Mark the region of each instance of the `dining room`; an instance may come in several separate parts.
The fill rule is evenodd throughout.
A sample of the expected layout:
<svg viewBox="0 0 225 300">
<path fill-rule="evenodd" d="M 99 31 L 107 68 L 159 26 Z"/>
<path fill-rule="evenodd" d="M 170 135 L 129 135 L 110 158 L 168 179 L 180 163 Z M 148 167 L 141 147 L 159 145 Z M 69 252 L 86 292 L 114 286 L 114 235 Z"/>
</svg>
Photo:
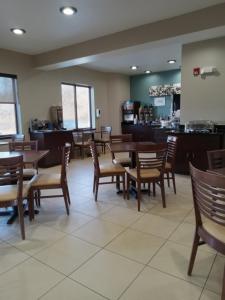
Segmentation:
<svg viewBox="0 0 225 300">
<path fill-rule="evenodd" d="M 225 300 L 225 231 L 224 227 L 225 169 L 224 69 L 225 23 L 223 13 L 224 1 L 181 1 L 174 0 L 169 4 L 162 0 L 154 2 L 124 0 L 120 2 L 95 0 L 62 2 L 49 0 L 44 3 L 11 0 L 0 4 L 0 233 L 0 299 L 86 299 L 131 300 L 142 299 Z"/>
</svg>

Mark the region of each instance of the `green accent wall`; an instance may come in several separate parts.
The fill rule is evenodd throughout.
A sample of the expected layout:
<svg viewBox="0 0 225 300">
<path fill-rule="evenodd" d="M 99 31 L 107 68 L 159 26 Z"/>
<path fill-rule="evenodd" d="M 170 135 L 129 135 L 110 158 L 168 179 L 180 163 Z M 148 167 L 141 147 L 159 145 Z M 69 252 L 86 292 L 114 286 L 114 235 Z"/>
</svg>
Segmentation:
<svg viewBox="0 0 225 300">
<path fill-rule="evenodd" d="M 151 86 L 171 84 L 177 83 L 181 83 L 181 73 L 180 69 L 178 70 L 166 71 L 149 74 L 130 76 L 130 90 L 131 100 L 138 101 L 145 105 L 154 105 L 154 98 L 156 97 L 149 96 L 149 89 Z M 154 112 L 155 118 L 160 118 L 158 117 L 166 118 L 171 115 L 172 96 L 165 96 L 165 106 L 154 107 Z"/>
</svg>

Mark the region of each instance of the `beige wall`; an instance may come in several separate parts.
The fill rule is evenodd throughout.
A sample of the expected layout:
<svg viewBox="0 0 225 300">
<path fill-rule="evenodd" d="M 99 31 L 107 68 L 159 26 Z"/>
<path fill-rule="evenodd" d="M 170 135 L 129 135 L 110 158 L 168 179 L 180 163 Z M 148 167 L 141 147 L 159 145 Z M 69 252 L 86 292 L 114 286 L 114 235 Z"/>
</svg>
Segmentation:
<svg viewBox="0 0 225 300">
<path fill-rule="evenodd" d="M 123 101 L 130 99 L 130 81 L 129 77 L 124 76 L 120 75 L 112 75 L 109 77 L 108 84 L 108 89 L 109 111 L 109 119 L 111 123 L 112 125 L 113 123 L 113 134 L 120 134 L 121 132 L 121 125 L 122 117 L 121 106 Z"/>
<path fill-rule="evenodd" d="M 120 104 L 121 99 L 126 100 L 129 96 L 130 91 L 129 78 L 125 76 L 118 75 L 94 71 L 79 67 L 75 67 L 51 71 L 45 71 L 35 70 L 32 66 L 32 61 L 30 56 L 17 53 L 5 50 L 0 50 L 0 72 L 5 73 L 16 74 L 18 77 L 18 86 L 19 98 L 21 106 L 22 124 L 23 130 L 26 135 L 28 134 L 28 126 L 30 118 L 49 119 L 49 107 L 52 105 L 61 105 L 61 91 L 60 86 L 61 82 L 86 84 L 94 87 L 95 106 L 101 109 L 101 117 L 97 120 L 96 125 L 97 129 L 102 124 L 110 124 L 114 128 L 119 129 L 118 124 L 119 116 L 114 114 L 112 118 L 111 111 L 111 107 L 115 107 Z M 114 95 L 112 98 L 112 87 L 114 90 Z"/>
<path fill-rule="evenodd" d="M 206 120 L 225 121 L 225 37 L 221 38 L 215 39 L 189 44 L 183 46 L 182 55 L 182 68 L 181 72 L 182 82 L 181 111 L 181 121 L 184 122 L 191 120 Z M 193 67 L 203 67 L 205 66 L 215 66 L 218 71 L 217 73 L 203 77 L 200 76 L 196 77 L 193 76 Z"/>
</svg>

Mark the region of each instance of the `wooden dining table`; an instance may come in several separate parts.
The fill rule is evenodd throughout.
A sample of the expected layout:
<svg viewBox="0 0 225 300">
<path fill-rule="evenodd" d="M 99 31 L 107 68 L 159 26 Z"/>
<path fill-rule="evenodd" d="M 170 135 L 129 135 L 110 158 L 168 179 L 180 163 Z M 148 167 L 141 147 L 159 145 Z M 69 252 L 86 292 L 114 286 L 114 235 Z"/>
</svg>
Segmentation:
<svg viewBox="0 0 225 300">
<path fill-rule="evenodd" d="M 127 152 L 131 153 L 131 166 L 133 169 L 136 165 L 136 152 L 138 145 L 146 145 L 148 146 L 156 144 L 153 142 L 120 142 L 118 143 L 109 143 L 108 146 L 109 150 L 113 153 L 122 153 Z"/>
<path fill-rule="evenodd" d="M 23 151 L 12 151 L 0 152 L 0 159 L 2 158 L 6 158 L 15 157 L 23 155 L 23 161 L 24 165 L 28 164 L 35 165 L 37 164 L 39 160 L 46 156 L 48 154 L 49 150 L 25 150 Z M 17 217 L 18 215 L 17 206 L 13 207 L 13 211 L 2 211 L 0 212 L 0 216 L 3 216 L 10 215 L 10 217 L 7 222 L 7 224 L 12 224 Z"/>
<path fill-rule="evenodd" d="M 49 150 L 25 150 L 23 151 L 10 151 L 0 152 L 0 159 L 3 158 L 7 158 L 14 157 L 18 156 L 23 155 L 23 160 L 24 164 L 35 164 L 42 158 L 48 154 Z"/>
</svg>

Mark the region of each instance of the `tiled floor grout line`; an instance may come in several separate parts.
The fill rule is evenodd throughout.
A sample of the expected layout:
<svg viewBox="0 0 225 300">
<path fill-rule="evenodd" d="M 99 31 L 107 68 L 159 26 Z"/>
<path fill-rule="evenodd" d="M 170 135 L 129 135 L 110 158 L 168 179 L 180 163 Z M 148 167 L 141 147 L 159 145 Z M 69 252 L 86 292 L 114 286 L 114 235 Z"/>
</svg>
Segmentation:
<svg viewBox="0 0 225 300">
<path fill-rule="evenodd" d="M 211 272 L 214 264 L 218 255 L 219 254 L 216 254 L 213 261 L 207 277 L 205 282 L 200 296 L 199 299 L 200 300 L 200 299 L 205 288 Z M 209 289 L 208 290 L 210 291 L 214 293 L 216 292 Z"/>
<path fill-rule="evenodd" d="M 39 300 L 49 293 L 49 292 L 63 282 L 66 278 L 67 277 L 64 278 L 51 287 L 50 289 L 45 292 L 40 296 L 36 299 Z"/>
<path fill-rule="evenodd" d="M 201 289 L 203 289 L 203 287 L 198 284 L 194 283 L 196 282 L 189 281 L 183 278 L 177 276 L 173 274 L 163 271 L 162 270 L 157 268 L 158 267 L 155 267 L 148 265 L 145 267 L 153 268 L 151 269 L 157 270 L 157 271 L 172 277 L 183 281 L 190 284 L 200 288 Z"/>
<path fill-rule="evenodd" d="M 80 282 L 70 277 L 68 278 L 70 279 L 78 284 L 80 284 L 82 286 L 95 293 L 108 300 L 113 300 L 104 295 L 94 290 Z"/>
<path fill-rule="evenodd" d="M 8 273 L 8 272 L 22 264 L 28 260 L 31 259 L 31 256 L 28 257 L 24 260 L 11 267 L 7 270 L 1 273 L 0 276 L 0 277 L 5 274 Z"/>
<path fill-rule="evenodd" d="M 134 278 L 130 283 L 124 290 L 117 299 L 118 300 L 122 297 L 125 293 L 132 285 L 135 281 L 140 275 L 144 270 L 146 267 L 147 266 L 143 266 L 143 267 Z"/>
<path fill-rule="evenodd" d="M 167 219 L 167 218 L 157 213 L 151 212 L 160 202 L 155 203 L 152 208 L 147 208 L 143 211 L 139 217 L 127 225 L 122 225 L 121 223 L 103 219 L 102 216 L 108 213 L 112 210 L 117 207 L 122 207 L 133 212 L 136 210 L 132 207 L 126 207 L 126 203 L 123 202 L 119 203 L 120 202 L 113 203 L 113 199 L 111 203 L 100 199 L 102 205 L 111 205 L 112 207 L 103 212 L 96 216 L 91 215 L 79 210 L 72 208 L 71 211 L 90 217 L 92 219 L 77 227 L 70 232 L 68 232 L 53 226 L 40 223 L 34 225 L 39 225 L 53 229 L 64 234 L 62 237 L 54 241 L 36 253 L 31 255 L 12 244 L 6 240 L 2 240 L 2 242 L 6 243 L 28 256 L 25 260 L 17 264 L 10 269 L 14 268 L 26 261 L 32 258 L 42 264 L 60 274 L 64 277 L 47 291 L 42 294 L 38 299 L 41 299 L 53 289 L 60 284 L 67 278 L 71 280 L 104 298 L 110 300 L 110 299 L 85 285 L 69 276 L 74 273 L 82 267 L 97 255 L 103 250 L 107 251 L 143 266 L 143 267 L 135 276 L 135 277 L 123 291 L 117 299 L 120 299 L 132 285 L 135 281 L 146 268 L 151 268 L 175 278 L 182 280 L 191 284 L 199 287 L 199 285 L 181 278 L 169 273 L 164 272 L 153 267 L 149 266 L 149 264 L 153 258 L 157 255 L 161 248 L 169 241 L 175 244 L 184 246 L 189 247 L 178 242 L 170 241 L 169 239 L 180 226 L 185 223 L 185 219 L 190 213 L 192 209 L 189 210 L 185 215 L 182 220 L 178 220 L 175 228 L 171 232 L 166 239 L 162 237 L 136 229 L 131 227 L 142 218 L 146 215 L 150 214 L 161 217 L 163 219 Z M 67 237 L 73 237 L 85 242 L 86 243 L 100 248 L 79 266 L 67 275 L 55 269 L 46 263 L 43 262 L 37 258 L 35 256 L 41 252 L 46 250 Z M 106 247 L 120 236 L 124 234 L 128 230 L 136 231 L 149 236 L 154 236 L 160 238 L 164 240 L 162 244 L 156 251 L 152 257 L 146 263 L 142 263 L 126 256 L 118 253 L 106 248 Z M 78 231 L 83 227 L 95 220 L 102 221 L 113 224 L 119 225 L 125 228 L 117 234 L 108 242 L 104 246 L 100 246 L 79 237 L 74 234 Z M 201 297 L 204 288 L 209 277 L 214 263 L 216 258 L 216 254 L 214 259 L 206 280 L 202 289 L 200 296 Z M 86 202 L 87 205 L 90 199 L 92 200 L 91 197 Z M 89 190 L 91 186 L 88 186 L 88 190 Z M 78 203 L 82 206 L 82 202 Z M 74 200 L 74 207 L 75 205 L 75 198 Z M 10 271 L 8 270 L 3 273 Z"/>
</svg>

